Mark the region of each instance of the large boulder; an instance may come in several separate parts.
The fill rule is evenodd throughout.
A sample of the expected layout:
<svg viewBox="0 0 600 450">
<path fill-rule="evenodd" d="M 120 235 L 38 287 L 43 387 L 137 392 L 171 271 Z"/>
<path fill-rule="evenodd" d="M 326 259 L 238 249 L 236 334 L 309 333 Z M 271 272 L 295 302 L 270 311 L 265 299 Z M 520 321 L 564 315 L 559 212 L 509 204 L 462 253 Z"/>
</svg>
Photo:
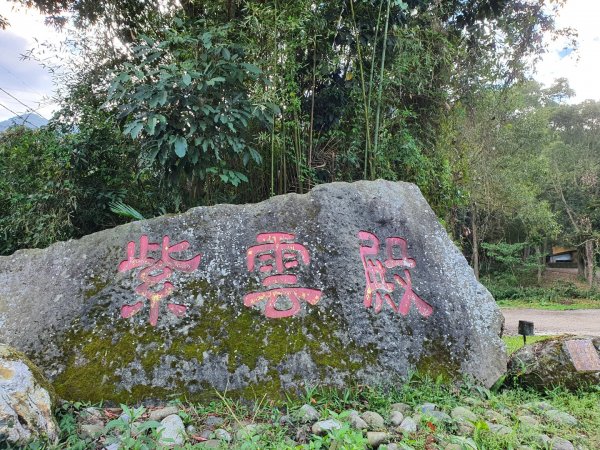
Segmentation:
<svg viewBox="0 0 600 450">
<path fill-rule="evenodd" d="M 525 346 L 511 355 L 508 365 L 508 379 L 520 385 L 534 388 L 542 391 L 551 389 L 558 386 L 573 390 L 592 387 L 596 389 L 600 382 L 600 337 L 574 336 L 561 336 L 538 342 L 534 344 Z"/>
<path fill-rule="evenodd" d="M 58 427 L 52 414 L 53 404 L 53 391 L 39 371 L 25 355 L 5 345 L 0 344 L 0 448 L 4 448 L 2 444 L 15 445 L 24 445 L 36 438 L 46 439 L 52 442 L 58 438 Z"/>
<path fill-rule="evenodd" d="M 463 255 L 456 248 L 415 185 L 378 181 L 321 185 L 304 195 L 286 194 L 255 205 L 197 207 L 183 214 L 127 224 L 73 241 L 57 243 L 44 250 L 24 250 L 0 259 L 0 337 L 30 355 L 52 381 L 60 397 L 74 399 L 134 401 L 181 394 L 196 400 L 214 396 L 215 389 L 252 397 L 267 392 L 273 396 L 311 384 L 323 383 L 341 387 L 350 382 L 390 384 L 415 371 L 452 378 L 468 375 L 490 387 L 506 370 L 506 355 L 500 336 L 503 318 L 490 294 L 475 278 Z"/>
</svg>

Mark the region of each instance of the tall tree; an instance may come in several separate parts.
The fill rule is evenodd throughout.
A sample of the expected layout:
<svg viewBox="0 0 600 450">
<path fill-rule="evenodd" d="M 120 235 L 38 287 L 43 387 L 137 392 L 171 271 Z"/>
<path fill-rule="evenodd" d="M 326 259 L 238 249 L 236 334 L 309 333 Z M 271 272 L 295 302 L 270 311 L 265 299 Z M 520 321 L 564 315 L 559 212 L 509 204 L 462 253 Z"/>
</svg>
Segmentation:
<svg viewBox="0 0 600 450">
<path fill-rule="evenodd" d="M 564 227 L 567 232 L 565 240 L 579 248 L 582 262 L 581 271 L 591 288 L 594 282 L 595 258 L 600 237 L 600 101 L 586 101 L 577 105 L 559 105 L 552 109 L 551 123 L 556 139 L 547 151 L 551 167 L 550 177 L 555 195 L 555 209 L 561 212 Z"/>
</svg>

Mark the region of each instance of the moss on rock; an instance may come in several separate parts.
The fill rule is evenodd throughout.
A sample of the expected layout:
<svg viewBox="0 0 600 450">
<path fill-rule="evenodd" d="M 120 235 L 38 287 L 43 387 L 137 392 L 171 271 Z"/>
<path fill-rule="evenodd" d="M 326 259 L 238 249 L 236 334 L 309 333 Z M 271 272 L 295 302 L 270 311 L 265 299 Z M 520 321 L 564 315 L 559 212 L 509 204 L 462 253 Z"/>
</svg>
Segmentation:
<svg viewBox="0 0 600 450">
<path fill-rule="evenodd" d="M 255 382 L 232 386 L 229 391 L 233 396 L 252 397 L 269 392 L 273 395 L 280 392 L 282 371 L 287 359 L 300 353 L 308 354 L 320 372 L 314 376 L 321 379 L 333 370 L 345 381 L 352 382 L 352 374 L 364 367 L 376 367 L 378 353 L 375 345 L 360 347 L 340 333 L 345 327 L 339 316 L 324 317 L 317 309 L 308 310 L 304 316 L 290 318 L 286 321 L 266 319 L 259 310 L 247 308 L 241 310 L 213 301 L 207 285 L 196 285 L 209 298 L 177 329 L 166 331 L 157 329 L 146 324 L 133 326 L 126 320 L 115 321 L 106 316 L 92 327 L 87 328 L 78 323 L 62 341 L 62 350 L 67 356 L 64 369 L 53 382 L 60 398 L 92 401 L 141 402 L 164 397 L 178 392 L 191 400 L 203 400 L 217 398 L 212 387 L 203 387 L 202 380 L 190 379 L 190 373 L 175 370 L 185 362 L 201 369 L 203 361 L 209 356 L 226 357 L 228 377 L 244 366 L 251 372 L 256 370 L 259 364 L 266 364 L 266 373 Z M 137 381 L 127 389 L 122 373 L 132 374 Z M 166 368 L 170 375 L 167 380 L 154 373 Z"/>
</svg>

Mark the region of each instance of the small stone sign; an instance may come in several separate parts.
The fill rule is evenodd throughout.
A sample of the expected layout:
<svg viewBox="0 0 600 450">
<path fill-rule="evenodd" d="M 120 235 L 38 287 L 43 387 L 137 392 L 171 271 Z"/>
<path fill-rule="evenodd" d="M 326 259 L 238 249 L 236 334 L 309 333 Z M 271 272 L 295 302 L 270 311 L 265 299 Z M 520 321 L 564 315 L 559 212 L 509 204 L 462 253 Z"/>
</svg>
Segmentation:
<svg viewBox="0 0 600 450">
<path fill-rule="evenodd" d="M 18 348 L 31 357 L 53 383 L 60 397 L 78 400 L 128 402 L 184 396 L 191 400 L 214 398 L 215 389 L 250 398 L 265 392 L 274 397 L 318 383 L 341 387 L 357 383 L 391 385 L 416 371 L 453 380 L 468 375 L 490 387 L 506 370 L 506 355 L 500 335 L 504 319 L 488 290 L 475 280 L 474 273 L 414 184 L 377 181 L 320 185 L 307 194 L 278 196 L 258 204 L 199 207 L 182 214 L 134 222 L 40 250 L 24 250 L 0 259 L 0 341 Z"/>
<path fill-rule="evenodd" d="M 591 372 L 600 371 L 600 357 L 591 339 L 581 339 L 577 340 L 570 340 L 565 342 L 567 350 L 575 368 L 579 372 Z"/>
<path fill-rule="evenodd" d="M 534 388 L 543 391 L 560 386 L 571 390 L 594 389 L 600 384 L 600 337 L 580 336 L 560 336 L 549 338 L 530 345 L 525 346 L 512 354 L 508 363 L 508 372 L 507 377 L 520 385 Z"/>
</svg>

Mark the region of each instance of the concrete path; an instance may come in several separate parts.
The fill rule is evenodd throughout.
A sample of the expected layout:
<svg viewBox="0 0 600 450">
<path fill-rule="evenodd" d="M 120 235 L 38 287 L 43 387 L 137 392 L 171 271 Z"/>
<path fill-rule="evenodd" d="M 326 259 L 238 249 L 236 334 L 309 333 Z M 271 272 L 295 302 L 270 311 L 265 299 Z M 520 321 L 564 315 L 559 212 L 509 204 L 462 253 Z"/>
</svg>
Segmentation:
<svg viewBox="0 0 600 450">
<path fill-rule="evenodd" d="M 578 334 L 600 336 L 600 309 L 557 311 L 529 309 L 500 308 L 505 318 L 505 335 L 516 335 L 518 328 L 518 320 L 524 320 L 534 322 L 535 334 L 540 335 L 573 334 Z"/>
</svg>

